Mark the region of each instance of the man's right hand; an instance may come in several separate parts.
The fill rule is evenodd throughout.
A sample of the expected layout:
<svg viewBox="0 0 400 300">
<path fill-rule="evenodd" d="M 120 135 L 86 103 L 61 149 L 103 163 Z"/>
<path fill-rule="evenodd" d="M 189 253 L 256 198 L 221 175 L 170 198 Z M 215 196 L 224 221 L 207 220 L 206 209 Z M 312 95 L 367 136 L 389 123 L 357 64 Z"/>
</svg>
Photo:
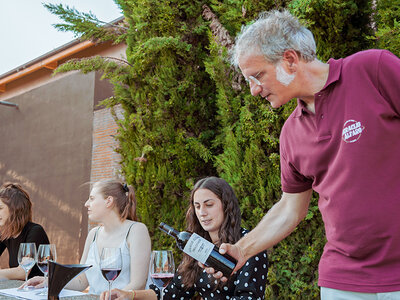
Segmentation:
<svg viewBox="0 0 400 300">
<path fill-rule="evenodd" d="M 231 244 L 224 243 L 220 245 L 219 251 L 222 255 L 226 253 L 237 260 L 237 263 L 233 271 L 233 273 L 237 272 L 246 262 L 248 260 L 244 257 L 242 249 L 236 244 L 233 245 Z M 215 278 L 220 279 L 221 279 L 221 281 L 225 282 L 229 279 L 227 277 L 223 276 L 222 272 L 210 267 L 205 267 L 204 265 L 200 264 L 201 267 L 205 268 L 205 269 L 208 274 L 212 274 Z"/>
</svg>

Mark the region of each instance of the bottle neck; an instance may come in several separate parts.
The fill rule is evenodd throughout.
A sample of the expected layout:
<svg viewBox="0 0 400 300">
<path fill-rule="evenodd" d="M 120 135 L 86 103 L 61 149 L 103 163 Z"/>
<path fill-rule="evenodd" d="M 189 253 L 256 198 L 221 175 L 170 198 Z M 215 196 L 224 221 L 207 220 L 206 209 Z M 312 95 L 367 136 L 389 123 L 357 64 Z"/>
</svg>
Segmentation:
<svg viewBox="0 0 400 300">
<path fill-rule="evenodd" d="M 170 226 L 164 223 L 161 223 L 159 227 L 160 229 L 169 235 L 174 237 L 177 238 L 177 237 L 179 233 L 179 232 Z"/>
</svg>

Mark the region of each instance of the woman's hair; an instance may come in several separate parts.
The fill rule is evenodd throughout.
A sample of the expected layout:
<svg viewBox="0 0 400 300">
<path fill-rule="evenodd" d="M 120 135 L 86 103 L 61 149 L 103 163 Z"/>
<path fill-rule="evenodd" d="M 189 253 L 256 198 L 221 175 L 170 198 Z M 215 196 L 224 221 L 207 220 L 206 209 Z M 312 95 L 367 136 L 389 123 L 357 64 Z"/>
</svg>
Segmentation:
<svg viewBox="0 0 400 300">
<path fill-rule="evenodd" d="M 32 203 L 28 194 L 18 183 L 5 183 L 0 189 L 0 200 L 8 207 L 9 213 L 9 217 L 5 222 L 4 226 L 0 227 L 0 239 L 3 240 L 11 238 L 22 232 L 23 229 L 28 222 L 32 220 Z"/>
<path fill-rule="evenodd" d="M 136 199 L 135 195 L 134 188 L 114 179 L 108 179 L 104 180 L 101 180 L 95 183 L 99 187 L 99 191 L 105 199 L 109 196 L 113 197 L 115 205 L 122 220 L 127 220 L 137 221 L 136 208 Z"/>
<path fill-rule="evenodd" d="M 286 50 L 294 50 L 307 62 L 313 61 L 316 57 L 316 45 L 312 32 L 300 24 L 297 18 L 292 15 L 286 10 L 281 11 L 277 10 L 272 10 L 260 14 L 258 19 L 252 24 L 242 27 L 240 34 L 236 37 L 234 47 L 230 50 L 232 66 L 238 67 L 239 63 L 239 58 L 251 54 L 260 54 L 264 56 L 266 60 L 274 64 L 278 63 Z"/>
<path fill-rule="evenodd" d="M 224 213 L 224 219 L 219 231 L 219 239 L 217 246 L 223 243 L 229 243 L 234 244 L 241 238 L 241 214 L 238 200 L 231 186 L 223 179 L 215 177 L 206 177 L 197 182 L 191 192 L 190 199 L 190 203 L 186 215 L 187 230 L 196 233 L 211 242 L 211 238 L 208 232 L 203 229 L 195 213 L 194 200 L 194 195 L 197 190 L 202 189 L 206 189 L 211 191 L 221 200 Z M 200 275 L 202 269 L 198 266 L 197 261 L 185 254 L 183 260 L 179 268 L 179 272 L 182 277 L 183 284 L 187 287 L 192 287 Z"/>
</svg>

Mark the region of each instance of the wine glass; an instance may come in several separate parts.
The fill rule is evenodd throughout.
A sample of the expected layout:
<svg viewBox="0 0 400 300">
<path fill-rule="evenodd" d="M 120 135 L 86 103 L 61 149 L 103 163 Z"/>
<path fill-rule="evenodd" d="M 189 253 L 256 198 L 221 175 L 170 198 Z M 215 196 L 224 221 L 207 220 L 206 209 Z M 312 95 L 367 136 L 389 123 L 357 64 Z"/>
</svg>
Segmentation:
<svg viewBox="0 0 400 300">
<path fill-rule="evenodd" d="M 153 282 L 160 290 L 161 297 L 159 298 L 162 300 L 163 298 L 163 293 L 164 289 L 174 277 L 175 268 L 173 254 L 171 250 L 157 250 L 153 251 L 152 250 L 151 261 L 150 274 Z"/>
<path fill-rule="evenodd" d="M 36 261 L 36 247 L 35 243 L 21 243 L 19 247 L 18 255 L 17 257 L 19 265 L 24 269 L 25 273 L 25 285 L 26 284 L 27 280 L 28 274 L 32 267 L 35 265 Z M 26 285 L 19 291 L 29 291 L 29 287 Z"/>
<path fill-rule="evenodd" d="M 112 283 L 119 275 L 121 271 L 122 267 L 122 257 L 120 248 L 109 248 L 105 247 L 102 251 L 100 261 L 100 267 L 103 277 L 108 281 L 109 287 L 109 300 L 111 300 L 111 287 Z"/>
<path fill-rule="evenodd" d="M 38 267 L 44 275 L 45 279 L 44 283 L 45 285 L 44 290 L 36 294 L 42 296 L 47 296 L 48 293 L 47 288 L 46 281 L 48 274 L 48 262 L 49 260 L 56 261 L 57 258 L 56 253 L 56 246 L 53 244 L 40 244 L 37 253 L 37 265 Z"/>
</svg>

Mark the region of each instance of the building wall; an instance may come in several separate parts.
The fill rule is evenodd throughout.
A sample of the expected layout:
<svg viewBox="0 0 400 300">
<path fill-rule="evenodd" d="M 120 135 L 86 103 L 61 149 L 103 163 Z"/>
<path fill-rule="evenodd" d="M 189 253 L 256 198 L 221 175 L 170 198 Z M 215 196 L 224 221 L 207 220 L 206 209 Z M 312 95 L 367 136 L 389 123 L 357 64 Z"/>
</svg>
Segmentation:
<svg viewBox="0 0 400 300">
<path fill-rule="evenodd" d="M 89 192 L 89 186 L 83 184 L 90 181 L 90 176 L 92 148 L 93 103 L 95 80 L 95 74 L 82 75 L 78 73 L 73 73 L 55 81 L 10 99 L 19 105 L 19 109 L 4 106 L 0 106 L 0 135 L 2 139 L 0 155 L 0 182 L 12 181 L 21 183 L 27 190 L 33 202 L 34 222 L 40 223 L 45 229 L 50 239 L 57 247 L 58 261 L 62 263 L 77 263 L 83 248 L 88 226 L 86 210 L 84 204 Z"/>
<path fill-rule="evenodd" d="M 123 181 L 124 180 L 120 172 L 120 166 L 121 156 L 114 150 L 117 148 L 118 144 L 114 137 L 117 133 L 118 126 L 109 108 L 103 108 L 94 111 L 93 124 L 93 141 L 92 152 L 91 183 L 94 183 L 102 179 L 108 179 L 115 178 Z M 119 106 L 115 108 L 115 113 L 117 118 L 121 118 L 122 114 L 122 108 Z M 89 220 L 89 229 L 90 229 L 98 224 Z"/>
<path fill-rule="evenodd" d="M 108 107 L 94 111 L 93 128 L 92 164 L 91 171 L 91 182 L 95 182 L 102 179 L 115 178 L 122 179 L 119 172 L 120 168 L 120 155 L 115 150 L 118 144 L 114 137 L 117 133 L 117 124 Z M 117 115 L 121 115 L 122 111 L 121 107 L 117 107 L 116 111 Z"/>
<path fill-rule="evenodd" d="M 0 105 L 0 132 L 2 139 L 0 155 L 0 183 L 7 181 L 19 182 L 26 188 L 33 202 L 33 221 L 43 225 L 51 241 L 57 246 L 58 261 L 62 263 L 78 263 L 82 253 L 88 230 L 87 210 L 84 206 L 90 191 L 90 182 L 103 178 L 115 177 L 119 164 L 119 156 L 112 151 L 116 145 L 114 138 L 117 126 L 108 109 L 97 106 L 100 101 L 112 95 L 112 87 L 106 80 L 100 80 L 101 74 L 94 72 L 84 75 L 74 71 L 53 76 L 51 70 L 43 69 L 8 84 L 5 92 L 0 94 L 0 99 L 18 104 L 19 109 Z M 74 57 L 85 57 L 97 55 L 121 58 L 126 49 L 126 45 L 101 44 Z M 0 258 L 0 268 L 8 267 L 8 255 L 5 251 Z M 122 110 L 117 109 L 119 115 Z M 92 164 L 96 167 L 92 171 Z"/>
</svg>

